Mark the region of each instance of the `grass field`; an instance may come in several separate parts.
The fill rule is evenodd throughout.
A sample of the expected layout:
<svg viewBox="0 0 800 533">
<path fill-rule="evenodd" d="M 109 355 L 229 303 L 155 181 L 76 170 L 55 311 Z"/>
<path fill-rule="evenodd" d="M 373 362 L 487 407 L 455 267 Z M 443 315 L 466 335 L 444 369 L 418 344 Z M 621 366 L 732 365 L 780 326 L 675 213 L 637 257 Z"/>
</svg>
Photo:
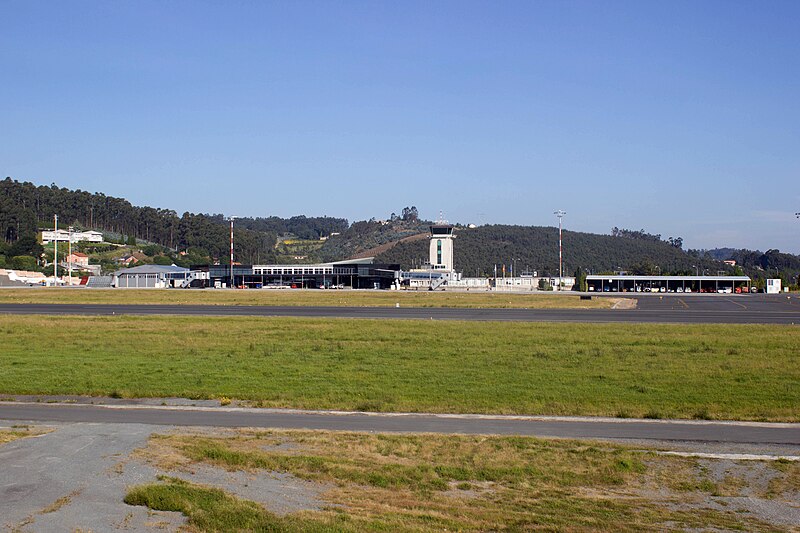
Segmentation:
<svg viewBox="0 0 800 533">
<path fill-rule="evenodd" d="M 398 302 L 401 306 L 416 307 L 505 308 L 561 308 L 588 309 L 609 308 L 619 300 L 615 298 L 594 298 L 590 300 L 580 300 L 579 296 L 570 294 L 506 294 L 485 292 L 369 291 L 335 290 L 172 290 L 137 289 L 30 288 L 26 289 L 0 289 L 0 303 L 42 303 L 129 304 L 224 305 L 305 306 L 394 307 Z"/>
<path fill-rule="evenodd" d="M 421 435 L 384 435 L 349 433 L 244 430 L 231 437 L 186 434 L 154 436 L 139 456 L 164 472 L 192 471 L 198 462 L 228 470 L 288 474 L 329 487 L 324 496 L 329 505 L 318 511 L 302 511 L 279 517 L 255 502 L 238 499 L 218 489 L 163 476 L 160 483 L 132 487 L 125 499 L 126 503 L 185 513 L 191 526 L 202 531 L 506 531 L 615 531 L 716 530 L 781 531 L 781 527 L 761 521 L 755 504 L 765 500 L 790 507 L 800 479 L 800 464 L 750 462 L 750 466 L 657 455 L 618 445 L 530 438 Z M 757 489 L 753 480 L 769 480 L 768 486 Z M 742 508 L 755 500 L 754 509 Z"/>
<path fill-rule="evenodd" d="M 149 397 L 229 398 L 250 400 L 264 406 L 352 410 L 662 417 L 800 421 L 800 329 L 786 326 L 498 323 L 231 317 L 199 320 L 191 317 L 74 317 L 4 316 L 0 318 L 0 397 L 4 394 L 73 394 Z"/>
</svg>

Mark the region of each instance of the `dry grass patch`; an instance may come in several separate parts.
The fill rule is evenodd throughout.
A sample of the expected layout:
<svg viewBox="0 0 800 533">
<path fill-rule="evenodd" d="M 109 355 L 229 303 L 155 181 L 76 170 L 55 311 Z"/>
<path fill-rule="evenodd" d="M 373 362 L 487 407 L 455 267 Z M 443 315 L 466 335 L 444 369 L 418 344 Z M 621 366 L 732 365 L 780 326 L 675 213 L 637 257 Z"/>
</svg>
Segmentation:
<svg viewBox="0 0 800 533">
<path fill-rule="evenodd" d="M 751 531 L 777 531 L 770 525 L 740 513 L 710 509 L 697 504 L 696 491 L 688 495 L 660 483 L 672 471 L 694 471 L 691 459 L 645 454 L 617 445 L 515 437 L 362 434 L 309 431 L 244 431 L 233 437 L 221 438 L 205 435 L 156 436 L 150 440 L 148 460 L 163 468 L 191 468 L 194 463 L 205 463 L 232 470 L 261 470 L 288 473 L 301 478 L 335 486 L 324 495 L 331 506 L 321 511 L 307 511 L 287 517 L 298 530 L 384 531 L 507 530 L 631 531 L 694 528 L 741 529 Z M 185 493 L 198 487 L 175 486 L 176 482 L 165 480 L 164 484 L 141 488 L 154 494 L 175 491 Z M 159 509 L 158 498 L 137 495 L 136 501 Z M 195 494 L 201 500 L 211 496 Z"/>
<path fill-rule="evenodd" d="M 800 462 L 794 461 L 779 460 L 772 463 L 772 465 L 781 475 L 774 477 L 769 483 L 767 494 L 769 498 L 782 497 L 788 497 L 795 501 L 800 500 Z"/>
<path fill-rule="evenodd" d="M 79 495 L 82 491 L 82 489 L 77 489 L 69 494 L 59 498 L 52 503 L 48 506 L 42 509 L 38 514 L 46 514 L 55 512 L 59 510 L 63 507 L 71 502 L 73 498 Z"/>
<path fill-rule="evenodd" d="M 0 445 L 23 438 L 42 435 L 50 431 L 48 430 L 37 428 L 33 428 L 26 426 L 15 426 L 8 429 L 0 429 Z"/>
</svg>

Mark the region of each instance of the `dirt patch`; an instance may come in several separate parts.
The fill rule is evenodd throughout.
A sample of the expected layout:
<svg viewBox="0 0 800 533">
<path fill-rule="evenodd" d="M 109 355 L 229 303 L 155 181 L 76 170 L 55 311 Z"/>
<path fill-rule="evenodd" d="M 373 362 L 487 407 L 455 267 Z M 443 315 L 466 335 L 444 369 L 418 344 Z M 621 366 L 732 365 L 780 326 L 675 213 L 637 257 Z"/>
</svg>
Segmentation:
<svg viewBox="0 0 800 533">
<path fill-rule="evenodd" d="M 620 310 L 626 310 L 633 309 L 637 308 L 638 304 L 638 300 L 631 298 L 620 298 L 612 305 L 611 309 Z"/>
<path fill-rule="evenodd" d="M 165 474 L 196 484 L 218 488 L 236 497 L 257 502 L 269 511 L 278 515 L 284 515 L 299 511 L 320 510 L 330 505 L 322 499 L 322 495 L 334 487 L 322 484 L 299 479 L 289 474 L 270 472 L 229 471 L 206 464 L 195 464 L 183 470 L 171 471 Z"/>
<path fill-rule="evenodd" d="M 687 458 L 666 463 L 656 460 L 645 460 L 648 471 L 645 482 L 628 492 L 632 496 L 656 502 L 670 510 L 694 512 L 708 510 L 741 514 L 752 517 L 762 522 L 794 531 L 800 531 L 800 505 L 793 491 L 778 493 L 770 490 L 775 484 L 775 480 L 783 477 L 783 473 L 773 467 L 773 461 L 738 461 L 722 459 L 699 459 Z"/>
</svg>

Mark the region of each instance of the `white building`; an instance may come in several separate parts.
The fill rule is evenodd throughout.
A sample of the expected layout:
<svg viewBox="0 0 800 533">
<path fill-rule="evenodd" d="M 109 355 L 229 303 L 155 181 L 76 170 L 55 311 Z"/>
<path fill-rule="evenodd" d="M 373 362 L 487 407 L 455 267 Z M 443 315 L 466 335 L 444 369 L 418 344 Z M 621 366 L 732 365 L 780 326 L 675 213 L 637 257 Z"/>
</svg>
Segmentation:
<svg viewBox="0 0 800 533">
<path fill-rule="evenodd" d="M 61 242 L 70 242 L 70 232 L 60 229 L 55 231 L 51 230 L 45 230 L 41 232 L 41 238 L 42 244 L 48 244 L 54 241 Z M 93 231 L 87 231 L 83 232 L 71 232 L 71 242 L 88 242 L 103 243 L 103 235 L 101 232 Z"/>
<path fill-rule="evenodd" d="M 434 290 L 446 284 L 461 280 L 461 275 L 454 270 L 454 253 L 453 240 L 455 236 L 453 232 L 454 226 L 441 221 L 438 223 L 430 226 L 429 262 L 421 268 L 413 269 L 405 275 L 404 281 L 410 288 Z"/>
<path fill-rule="evenodd" d="M 455 237 L 452 225 L 440 223 L 430 226 L 430 235 L 429 258 L 432 270 L 451 272 L 454 270 L 453 247 L 453 240 Z"/>
<path fill-rule="evenodd" d="M 766 279 L 766 293 L 771 294 L 776 294 L 780 293 L 782 289 L 781 290 L 782 280 L 780 279 Z"/>
</svg>

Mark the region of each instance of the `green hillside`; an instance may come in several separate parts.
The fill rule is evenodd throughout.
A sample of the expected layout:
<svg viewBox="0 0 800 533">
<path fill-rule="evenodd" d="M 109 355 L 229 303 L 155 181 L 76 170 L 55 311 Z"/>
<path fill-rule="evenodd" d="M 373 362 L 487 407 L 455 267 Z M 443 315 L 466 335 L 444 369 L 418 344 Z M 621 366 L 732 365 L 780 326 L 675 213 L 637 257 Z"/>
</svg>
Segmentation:
<svg viewBox="0 0 800 533">
<path fill-rule="evenodd" d="M 571 274 L 579 267 L 594 273 L 624 270 L 634 273 L 680 273 L 691 274 L 706 269 L 716 274 L 719 269 L 731 273 L 734 269 L 714 259 L 693 256 L 668 242 L 656 240 L 650 236 L 639 238 L 563 231 L 564 269 L 565 273 Z M 501 271 L 501 265 L 505 264 L 508 272 L 514 263 L 516 271 L 535 270 L 542 274 L 558 274 L 558 229 L 553 227 L 535 227 L 500 225 L 489 225 L 471 229 L 456 228 L 455 255 L 456 269 L 469 276 L 492 275 L 495 263 Z M 405 269 L 428 258 L 428 241 L 416 241 L 398 244 L 375 259 L 382 262 L 399 262 Z"/>
<path fill-rule="evenodd" d="M 7 178 L 0 182 L 0 268 L 39 269 L 42 252 L 48 260 L 52 259 L 36 240 L 39 229 L 52 227 L 53 213 L 59 213 L 59 228 L 95 229 L 103 232 L 106 240 L 129 248 L 82 250 L 94 255 L 90 258 L 106 270 L 116 268 L 115 255 L 141 250 L 147 257 L 143 261 L 187 265 L 229 260 L 229 223 L 222 214 L 179 214 L 169 209 L 134 206 L 126 199 L 52 186 L 40 186 Z M 358 256 L 374 255 L 379 262 L 398 263 L 406 269 L 424 262 L 428 256 L 428 239 L 413 239 L 415 235 L 427 234 L 430 222 L 420 219 L 416 207 L 406 207 L 386 220 L 359 221 L 351 224 L 345 218 L 296 216 L 286 219 L 274 216 L 237 219 L 235 232 L 236 260 L 242 263 L 307 263 L 344 260 Z M 781 277 L 785 285 L 794 284 L 800 271 L 800 257 L 770 249 L 766 252 L 730 249 L 682 251 L 682 239 L 667 239 L 639 230 L 612 228 L 610 236 L 570 231 L 563 232 L 564 272 L 571 275 L 578 267 L 595 274 L 622 270 L 637 274 L 745 273 L 754 278 Z M 456 227 L 455 268 L 468 276 L 488 276 L 505 265 L 508 273 L 513 265 L 516 273 L 532 269 L 541 274 L 558 274 L 558 228 L 500 225 L 487 225 L 476 228 Z M 736 268 L 721 262 L 726 259 L 736 260 Z"/>
</svg>

